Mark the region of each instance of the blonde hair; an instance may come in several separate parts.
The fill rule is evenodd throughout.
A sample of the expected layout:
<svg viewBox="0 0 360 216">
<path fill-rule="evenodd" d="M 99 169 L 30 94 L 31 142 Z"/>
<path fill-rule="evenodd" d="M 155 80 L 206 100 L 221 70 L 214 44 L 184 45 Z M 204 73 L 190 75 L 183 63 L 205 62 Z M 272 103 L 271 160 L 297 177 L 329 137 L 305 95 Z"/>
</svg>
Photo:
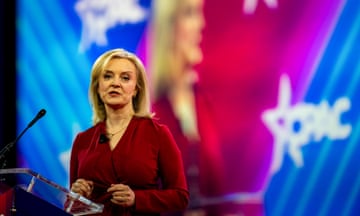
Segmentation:
<svg viewBox="0 0 360 216">
<path fill-rule="evenodd" d="M 174 64 L 173 57 L 173 49 L 175 42 L 175 31 L 174 31 L 178 8 L 182 1 L 172 0 L 157 0 L 153 2 L 153 14 L 151 26 L 150 39 L 150 44 L 151 56 L 148 57 L 151 58 L 151 65 L 149 65 L 151 72 L 152 95 L 155 99 L 165 91 L 167 91 L 172 83 L 172 76 L 177 65 L 172 65 Z"/>
<path fill-rule="evenodd" d="M 106 120 L 106 113 L 104 104 L 100 97 L 98 93 L 99 79 L 101 73 L 110 60 L 114 58 L 123 58 L 129 60 L 134 64 L 136 68 L 137 82 L 136 86 L 137 90 L 137 93 L 135 97 L 133 97 L 133 108 L 135 116 L 152 118 L 153 114 L 151 113 L 150 102 L 150 96 L 149 92 L 148 85 L 145 68 L 142 62 L 136 55 L 125 50 L 126 49 L 117 48 L 108 51 L 99 56 L 95 61 L 92 67 L 91 72 L 91 78 L 89 90 L 89 96 L 93 111 L 93 119 L 92 117 L 93 124 Z"/>
<path fill-rule="evenodd" d="M 178 37 L 184 29 L 184 20 L 187 24 L 189 18 L 191 18 L 192 24 L 196 28 L 192 30 L 194 34 L 196 30 L 200 34 L 205 23 L 202 8 L 203 4 L 203 0 L 198 0 L 195 2 L 192 0 L 157 0 L 153 2 L 153 10 L 150 28 L 149 47 L 150 45 L 151 56 L 148 56 L 150 64 L 149 66 L 151 73 L 152 95 L 155 99 L 164 94 L 167 94 L 168 92 L 180 78 L 192 85 L 196 75 L 193 71 L 191 67 L 198 63 L 202 60 L 202 53 L 199 46 L 199 49 L 190 49 L 184 52 L 182 45 L 182 39 Z"/>
</svg>

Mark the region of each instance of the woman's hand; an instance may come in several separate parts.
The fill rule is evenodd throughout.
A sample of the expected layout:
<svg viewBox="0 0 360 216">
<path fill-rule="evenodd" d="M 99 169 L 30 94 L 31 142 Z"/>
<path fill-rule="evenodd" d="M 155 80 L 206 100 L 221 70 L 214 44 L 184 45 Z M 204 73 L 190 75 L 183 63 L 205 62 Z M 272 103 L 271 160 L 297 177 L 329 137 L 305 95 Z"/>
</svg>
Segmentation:
<svg viewBox="0 0 360 216">
<path fill-rule="evenodd" d="M 72 184 L 71 188 L 71 192 L 72 191 L 81 195 L 85 197 L 89 198 L 92 192 L 94 184 L 93 182 L 88 180 L 82 179 L 78 179 Z"/>
<path fill-rule="evenodd" d="M 133 190 L 128 186 L 123 184 L 112 184 L 110 188 L 107 191 L 111 193 L 112 193 L 112 197 L 111 201 L 116 204 L 127 207 L 133 206 L 135 203 L 135 194 Z"/>
</svg>

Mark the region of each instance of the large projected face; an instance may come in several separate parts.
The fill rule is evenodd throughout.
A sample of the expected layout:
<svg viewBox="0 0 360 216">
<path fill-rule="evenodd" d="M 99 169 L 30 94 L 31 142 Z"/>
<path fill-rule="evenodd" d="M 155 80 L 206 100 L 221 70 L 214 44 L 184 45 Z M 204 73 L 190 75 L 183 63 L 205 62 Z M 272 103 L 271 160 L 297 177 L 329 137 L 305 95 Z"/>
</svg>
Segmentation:
<svg viewBox="0 0 360 216">
<path fill-rule="evenodd" d="M 154 93 L 154 105 L 162 120 L 166 119 L 173 130 L 185 160 L 193 159 L 197 166 L 190 166 L 189 175 L 195 179 L 190 183 L 201 195 L 203 207 L 219 215 L 231 214 L 238 215 L 256 212 L 260 215 L 309 215 L 315 213 L 322 215 L 358 215 L 360 176 L 357 168 L 360 163 L 359 126 L 360 67 L 358 59 L 360 50 L 360 6 L 357 0 L 309 0 L 297 1 L 275 0 L 238 0 L 220 1 L 216 0 L 148 1 L 112 1 L 80 0 L 75 2 L 19 0 L 18 5 L 17 28 L 17 113 L 18 131 L 22 130 L 41 108 L 47 109 L 47 115 L 26 133 L 18 145 L 19 166 L 31 168 L 64 186 L 68 185 L 68 156 L 74 136 L 92 125 L 91 118 L 92 112 L 88 99 L 89 80 L 92 63 L 99 54 L 111 48 L 121 47 L 137 54 L 145 63 Z"/>
<path fill-rule="evenodd" d="M 181 58 L 181 56 L 189 63 L 187 64 L 193 65 L 200 62 L 202 58 L 202 50 L 200 49 L 200 45 L 202 34 L 202 30 L 204 25 L 203 8 L 203 0 L 184 0 L 179 6 L 180 8 L 177 12 L 175 16 L 174 31 L 174 41 L 177 41 L 174 45 L 176 50 L 181 54 L 177 55 Z"/>
</svg>

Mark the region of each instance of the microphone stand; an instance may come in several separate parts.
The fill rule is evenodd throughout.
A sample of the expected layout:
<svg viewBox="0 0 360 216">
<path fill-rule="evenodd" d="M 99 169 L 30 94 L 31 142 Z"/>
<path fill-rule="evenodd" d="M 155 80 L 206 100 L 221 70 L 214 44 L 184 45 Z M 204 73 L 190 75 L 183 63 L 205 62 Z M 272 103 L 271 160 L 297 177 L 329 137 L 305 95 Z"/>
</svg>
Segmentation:
<svg viewBox="0 0 360 216">
<path fill-rule="evenodd" d="M 15 144 L 31 126 L 28 125 L 20 134 L 21 135 L 17 136 L 15 140 L 9 143 L 2 149 L 1 148 L 0 155 L 0 161 L 4 161 L 3 162 L 1 166 L 1 170 L 2 169 L 6 167 L 6 154 L 12 149 Z"/>
<path fill-rule="evenodd" d="M 46 110 L 45 109 L 41 109 L 32 121 L 28 124 L 26 128 L 22 130 L 22 132 L 17 136 L 15 140 L 9 143 L 2 149 L 1 148 L 0 155 L 0 161 L 4 161 L 3 162 L 1 166 L 1 170 L 2 169 L 6 167 L 6 155 L 13 147 L 17 142 L 30 127 L 38 120 L 46 114 Z"/>
</svg>

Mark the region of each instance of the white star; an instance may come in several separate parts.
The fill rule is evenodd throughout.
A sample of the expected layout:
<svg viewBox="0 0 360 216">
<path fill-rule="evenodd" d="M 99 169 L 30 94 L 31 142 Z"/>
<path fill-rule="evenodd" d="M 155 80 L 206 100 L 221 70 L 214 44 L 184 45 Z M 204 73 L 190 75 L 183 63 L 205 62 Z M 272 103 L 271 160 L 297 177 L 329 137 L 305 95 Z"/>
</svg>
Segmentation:
<svg viewBox="0 0 360 216">
<path fill-rule="evenodd" d="M 270 171 L 273 173 L 279 170 L 281 166 L 283 160 L 284 150 L 286 142 L 287 135 L 286 130 L 287 132 L 286 119 L 286 114 L 290 105 L 291 95 L 291 91 L 290 82 L 288 76 L 282 75 L 280 79 L 280 87 L 278 95 L 278 105 L 273 109 L 268 110 L 264 111 L 262 115 L 262 119 L 274 136 L 274 143 L 273 158 Z"/>
</svg>

